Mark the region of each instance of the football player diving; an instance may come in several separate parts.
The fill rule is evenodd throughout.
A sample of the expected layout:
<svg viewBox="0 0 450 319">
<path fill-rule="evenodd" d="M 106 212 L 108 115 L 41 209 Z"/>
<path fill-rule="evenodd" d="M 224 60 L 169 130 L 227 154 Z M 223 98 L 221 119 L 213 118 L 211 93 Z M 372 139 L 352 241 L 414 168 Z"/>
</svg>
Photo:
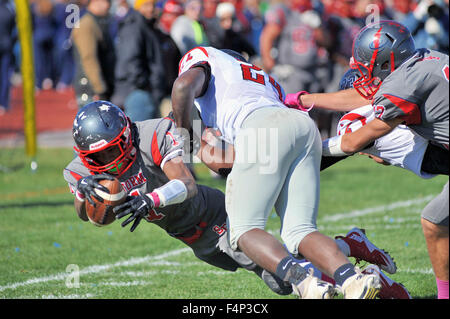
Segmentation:
<svg viewBox="0 0 450 319">
<path fill-rule="evenodd" d="M 171 118 L 155 119 L 133 123 L 117 106 L 105 101 L 95 101 L 80 109 L 75 118 L 73 125 L 73 137 L 76 144 L 75 149 L 78 156 L 69 163 L 63 173 L 71 191 L 75 196 L 74 205 L 79 218 L 88 221 L 85 209 L 85 200 L 92 201 L 92 197 L 98 197 L 94 190 L 98 188 L 108 192 L 98 181 L 117 177 L 129 195 L 124 203 L 114 209 L 117 219 L 128 217 L 121 223 L 123 227 L 130 225 L 133 232 L 142 220 L 153 223 L 164 229 L 169 235 L 182 241 L 192 249 L 196 257 L 209 264 L 229 271 L 244 268 L 255 273 L 277 294 L 286 295 L 292 293 L 292 285 L 260 267 L 247 257 L 243 252 L 231 249 L 227 234 L 227 218 L 224 195 L 221 191 L 197 184 L 183 161 L 185 138 L 175 126 Z M 374 263 L 391 273 L 396 271 L 396 265 L 387 253 L 373 245 L 360 230 L 355 230 L 335 241 L 347 255 Z M 390 281 L 388 285 L 384 285 L 381 290 L 386 298 L 403 298 L 408 293 L 400 284 Z M 307 264 L 317 276 L 321 276 L 319 269 Z"/>
</svg>

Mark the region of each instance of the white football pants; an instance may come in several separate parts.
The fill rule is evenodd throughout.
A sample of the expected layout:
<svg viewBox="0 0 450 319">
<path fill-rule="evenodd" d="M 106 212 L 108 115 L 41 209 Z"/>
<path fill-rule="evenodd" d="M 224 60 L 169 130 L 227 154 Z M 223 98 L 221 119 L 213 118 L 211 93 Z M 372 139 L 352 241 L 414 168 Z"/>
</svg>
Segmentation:
<svg viewBox="0 0 450 319">
<path fill-rule="evenodd" d="M 235 146 L 235 160 L 233 168 L 227 179 L 226 188 L 226 208 L 229 219 L 229 233 L 231 247 L 236 250 L 239 237 L 246 232 L 255 228 L 264 229 L 269 215 L 273 207 L 281 220 L 281 236 L 290 253 L 296 255 L 301 241 L 306 235 L 317 230 L 316 223 L 320 195 L 319 184 L 321 155 L 321 140 L 319 132 L 315 124 L 308 114 L 297 110 L 277 107 L 268 107 L 256 110 L 247 117 L 241 129 L 236 135 Z"/>
</svg>

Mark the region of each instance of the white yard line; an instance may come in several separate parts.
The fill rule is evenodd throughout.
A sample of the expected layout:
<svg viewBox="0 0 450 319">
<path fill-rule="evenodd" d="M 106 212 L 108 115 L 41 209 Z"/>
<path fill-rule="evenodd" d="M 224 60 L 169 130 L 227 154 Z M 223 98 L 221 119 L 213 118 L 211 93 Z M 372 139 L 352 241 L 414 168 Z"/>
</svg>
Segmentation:
<svg viewBox="0 0 450 319">
<path fill-rule="evenodd" d="M 402 269 L 401 268 L 397 270 L 397 274 L 399 272 L 411 273 L 428 274 L 426 275 L 430 274 L 433 275 L 434 273 L 432 268 L 424 268 L 412 269 L 410 268 Z"/>
<path fill-rule="evenodd" d="M 98 265 L 93 265 L 80 270 L 79 275 L 84 275 L 98 273 L 113 268 L 131 266 L 150 262 L 161 261 L 164 263 L 164 259 L 168 257 L 175 256 L 192 250 L 189 248 L 184 248 L 171 251 L 158 255 L 154 256 L 136 257 L 110 264 Z M 379 212 L 393 210 L 398 208 L 414 206 L 429 201 L 437 195 L 430 195 L 425 197 L 411 200 L 395 202 L 387 205 L 372 207 L 361 210 L 356 210 L 345 213 L 341 213 L 325 217 L 319 220 L 321 221 L 336 221 L 344 219 L 357 217 Z M 33 278 L 25 281 L 4 285 L 6 286 L 0 286 L 0 292 L 9 289 L 15 289 L 19 287 L 58 280 L 64 280 L 71 274 L 69 273 L 65 272 L 49 276 Z"/>
<path fill-rule="evenodd" d="M 98 273 L 112 268 L 121 267 L 131 266 L 163 259 L 172 256 L 178 255 L 192 250 L 189 248 L 184 248 L 167 252 L 159 255 L 153 256 L 137 257 L 122 261 L 111 264 L 97 265 L 93 265 L 80 270 L 79 273 L 80 276 L 94 273 Z M 41 283 L 58 280 L 64 280 L 72 274 L 65 272 L 50 276 L 33 278 L 25 281 L 6 285 L 4 286 L 0 286 L 0 291 L 3 291 L 7 289 L 15 289 L 22 286 L 26 286 L 34 284 Z"/>
<path fill-rule="evenodd" d="M 344 213 L 334 214 L 330 216 L 326 216 L 322 218 L 319 218 L 319 222 L 322 221 L 337 221 L 350 218 L 358 217 L 379 212 L 388 211 L 395 210 L 393 209 L 408 207 L 425 203 L 430 201 L 437 195 L 431 195 L 421 198 L 396 202 L 390 204 L 377 206 L 375 207 L 371 207 L 364 209 L 360 210 L 356 210 Z"/>
</svg>

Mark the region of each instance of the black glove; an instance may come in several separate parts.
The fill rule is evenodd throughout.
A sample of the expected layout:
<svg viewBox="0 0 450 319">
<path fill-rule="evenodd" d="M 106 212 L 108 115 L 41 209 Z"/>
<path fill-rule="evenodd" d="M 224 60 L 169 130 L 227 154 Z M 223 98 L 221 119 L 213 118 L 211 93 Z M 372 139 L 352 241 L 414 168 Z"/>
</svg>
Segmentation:
<svg viewBox="0 0 450 319">
<path fill-rule="evenodd" d="M 98 183 L 98 181 L 106 179 L 110 180 L 114 180 L 114 177 L 106 174 L 99 174 L 97 175 L 90 175 L 82 178 L 78 180 L 77 185 L 77 191 L 83 195 L 89 202 L 91 204 L 95 207 L 95 204 L 91 196 L 95 198 L 101 202 L 103 202 L 103 200 L 95 191 L 96 188 L 105 192 L 109 194 L 109 190 L 104 186 Z"/>
<path fill-rule="evenodd" d="M 154 209 L 155 205 L 152 199 L 144 194 L 145 195 L 141 194 L 137 196 L 127 196 L 125 203 L 118 206 L 114 207 L 113 211 L 116 215 L 116 219 L 119 219 L 127 215 L 131 214 L 120 226 L 124 227 L 134 220 L 132 227 L 131 225 L 130 231 L 133 232 L 136 228 L 142 219 L 149 214 L 150 209 Z"/>
</svg>

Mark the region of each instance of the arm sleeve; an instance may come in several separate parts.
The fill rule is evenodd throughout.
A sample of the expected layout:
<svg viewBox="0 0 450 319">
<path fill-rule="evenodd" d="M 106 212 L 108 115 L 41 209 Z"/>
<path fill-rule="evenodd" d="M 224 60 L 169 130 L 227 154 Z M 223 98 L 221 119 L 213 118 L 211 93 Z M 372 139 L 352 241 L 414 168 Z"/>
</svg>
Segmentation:
<svg viewBox="0 0 450 319">
<path fill-rule="evenodd" d="M 403 119 L 405 124 L 408 125 L 421 124 L 421 113 L 419 108 L 417 104 L 401 97 L 393 94 L 386 93 L 374 99 L 373 106 L 376 119 L 377 118 L 384 121 L 390 120 L 395 118 L 399 118 Z"/>
<path fill-rule="evenodd" d="M 205 81 L 203 85 L 202 91 L 200 95 L 201 96 L 206 92 L 211 76 L 211 68 L 209 62 L 209 55 L 207 51 L 204 47 L 196 47 L 190 51 L 185 54 L 180 61 L 179 66 L 179 75 L 194 67 L 198 67 L 202 68 L 205 72 Z"/>
<path fill-rule="evenodd" d="M 180 75 L 196 65 L 204 63 L 209 63 L 209 59 L 210 59 L 208 51 L 203 47 L 197 47 L 187 52 L 181 59 L 179 63 L 179 70 L 178 75 Z"/>
<path fill-rule="evenodd" d="M 375 117 L 381 120 L 386 121 L 391 120 L 395 118 L 399 118 L 403 119 L 406 125 L 416 125 L 421 123 L 421 112 L 419 106 L 421 101 L 420 96 L 420 88 L 424 85 L 417 82 L 424 80 L 423 77 L 415 72 L 408 72 L 407 74 L 402 70 L 398 70 L 399 73 L 394 73 L 384 81 L 379 90 L 376 94 L 372 103 Z M 404 84 L 408 82 L 408 86 Z"/>
<path fill-rule="evenodd" d="M 76 194 L 75 193 L 77 189 L 77 183 L 80 178 L 84 177 L 71 169 L 72 168 L 66 167 L 63 172 L 64 179 L 67 181 L 69 189 L 72 194 Z"/>
<path fill-rule="evenodd" d="M 168 118 L 163 118 L 159 123 L 157 127 L 152 136 L 151 147 L 151 152 L 152 158 L 154 163 L 162 168 L 166 162 L 178 156 L 184 156 L 184 143 L 185 137 L 181 135 L 180 131 L 176 128 L 175 124 L 172 120 Z"/>
</svg>

